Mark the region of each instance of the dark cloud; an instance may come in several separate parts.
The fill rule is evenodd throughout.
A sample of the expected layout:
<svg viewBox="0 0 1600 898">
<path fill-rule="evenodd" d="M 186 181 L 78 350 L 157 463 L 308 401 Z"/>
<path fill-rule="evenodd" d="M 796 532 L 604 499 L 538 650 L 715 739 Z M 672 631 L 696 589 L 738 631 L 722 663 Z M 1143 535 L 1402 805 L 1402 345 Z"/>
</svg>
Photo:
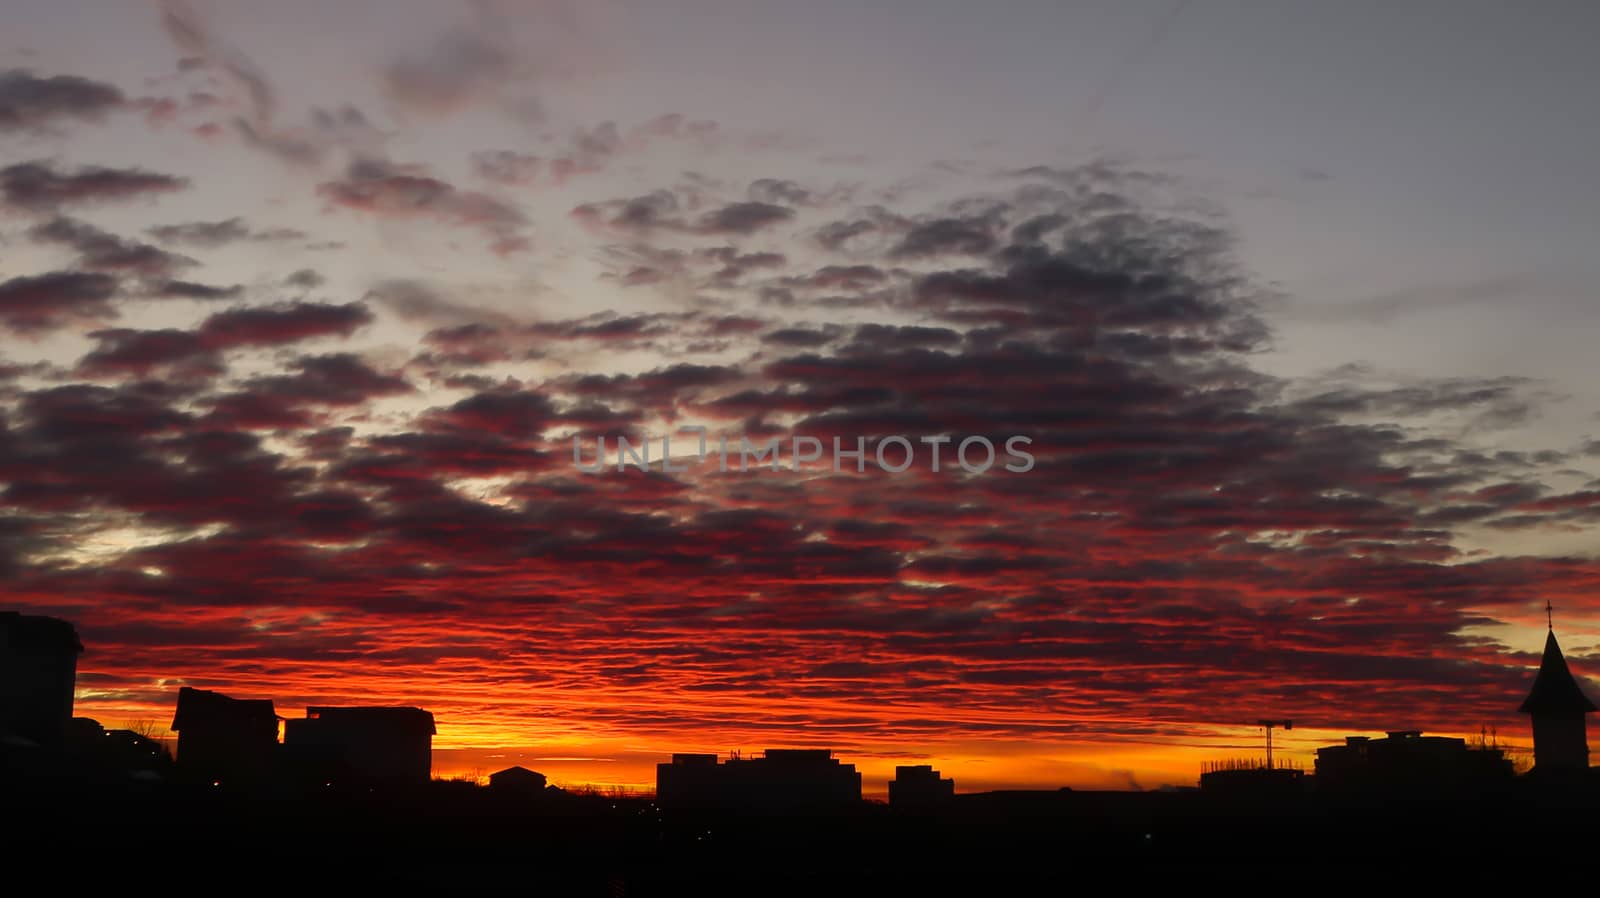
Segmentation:
<svg viewBox="0 0 1600 898">
<path fill-rule="evenodd" d="M 629 199 L 583 204 L 573 209 L 572 214 L 579 219 L 617 230 L 645 233 L 656 228 L 681 227 L 681 222 L 677 217 L 679 202 L 676 196 L 669 190 L 660 190 Z"/>
<path fill-rule="evenodd" d="M 273 242 L 293 242 L 307 239 L 306 233 L 293 229 L 277 228 L 258 231 L 251 228 L 240 218 L 234 218 L 210 222 L 200 221 L 152 227 L 146 232 L 161 242 L 193 246 L 201 248 L 216 248 L 234 243 L 248 241 Z"/>
<path fill-rule="evenodd" d="M 420 360 L 439 367 L 452 369 L 478 367 L 497 362 L 511 361 L 519 357 L 515 336 L 505 329 L 486 323 L 471 323 L 433 329 L 424 335 L 423 342 L 429 351 Z"/>
<path fill-rule="evenodd" d="M 1493 378 L 1430 382 L 1340 374 L 1308 384 L 1273 378 L 1248 364 L 1269 337 L 1226 231 L 1136 203 L 1128 173 L 1057 169 L 1027 173 L 1001 197 L 850 212 L 806 248 L 767 253 L 719 235 L 791 222 L 748 207 L 819 208 L 794 185 L 764 184 L 729 206 L 712 184 L 580 207 L 580 220 L 628 237 L 598 256 L 614 282 L 681 287 L 683 304 L 644 305 L 530 321 L 485 306 L 482 291 L 410 279 L 376 283 L 362 304 L 291 303 L 224 310 L 193 329 L 97 329 L 76 373 L 105 381 L 31 389 L 19 377 L 0 401 L 0 478 L 9 510 L 0 553 L 12 592 L 91 608 L 101 672 L 129 689 L 165 676 L 237 673 L 272 695 L 316 694 L 331 670 L 364 700 L 459 701 L 438 672 L 477 684 L 539 684 L 552 701 L 595 709 L 585 724 L 628 733 L 638 711 L 595 705 L 595 689 L 652 687 L 652 737 L 742 740 L 795 730 L 881 748 L 927 740 L 1183 740 L 1221 725 L 1310 707 L 1322 726 L 1365 728 L 1388 708 L 1416 708 L 1415 727 L 1509 719 L 1534 657 L 1482 637 L 1533 616 L 1536 597 L 1590 610 L 1600 577 L 1591 558 L 1475 555 L 1464 528 L 1593 527 L 1600 499 L 1562 469 L 1585 461 L 1577 452 L 1510 451 L 1422 421 L 1536 415 L 1545 399 L 1535 384 Z M 573 473 L 570 437 L 656 436 L 686 421 L 710 421 L 710 436 L 839 439 L 951 435 L 938 475 L 922 464 L 903 475 L 818 469 L 794 476 L 716 471 Z M 350 334 L 371 320 L 368 302 L 427 332 L 399 371 L 357 354 L 294 356 L 283 345 Z M 386 162 L 353 178 L 375 209 L 420 199 L 427 216 L 459 222 L 452 187 Z M 1035 469 L 967 476 L 953 466 L 963 434 L 1005 439 L 1029 435 Z M 88 545 L 98 526 L 134 528 L 143 537 L 119 553 L 68 565 L 30 560 L 66 536 Z M 20 321 L 103 317 L 117 282 L 104 275 L 105 297 L 69 302 L 18 301 Z M 494 725 L 526 711 L 487 701 L 462 706 Z M 450 393 L 397 402 L 424 378 Z M 69 287 L 0 283 L 2 297 Z M 675 458 L 692 462 L 697 440 L 675 433 Z"/>
<path fill-rule="evenodd" d="M 696 229 L 701 233 L 742 235 L 752 233 L 795 218 L 794 209 L 769 203 L 751 201 L 730 204 L 708 213 L 699 219 Z"/>
<path fill-rule="evenodd" d="M 370 312 L 362 303 L 334 304 L 298 301 L 267 306 L 245 307 L 219 312 L 209 317 L 200 325 L 199 334 L 208 346 L 222 348 L 281 345 L 321 337 L 347 337 L 373 320 Z"/>
<path fill-rule="evenodd" d="M 1069 218 L 1058 213 L 1047 213 L 1032 217 L 1015 225 L 1011 231 L 1011 238 L 1016 244 L 1025 245 L 1038 244 L 1048 235 L 1059 230 L 1069 224 Z"/>
<path fill-rule="evenodd" d="M 322 423 L 316 409 L 305 403 L 264 391 L 241 390 L 209 396 L 202 402 L 206 411 L 204 418 L 208 425 L 225 431 L 253 431 L 262 430 L 292 432 L 303 432 Z"/>
<path fill-rule="evenodd" d="M 1319 391 L 1300 400 L 1305 407 L 1319 413 L 1335 415 L 1378 416 L 1405 419 L 1417 419 L 1445 413 L 1463 413 L 1469 415 L 1474 428 L 1502 428 L 1522 423 L 1534 415 L 1541 401 L 1537 383 L 1525 378 L 1495 377 L 1439 379 L 1408 384 L 1380 386 L 1349 384 Z"/>
<path fill-rule="evenodd" d="M 870 352 L 917 347 L 952 347 L 960 345 L 963 339 L 962 334 L 950 328 L 918 326 L 895 326 L 876 324 L 865 324 L 856 328 L 846 351 L 855 352 Z"/>
<path fill-rule="evenodd" d="M 197 332 L 173 329 L 151 330 L 113 329 L 92 332 L 88 335 L 96 341 L 96 347 L 79 361 L 78 370 L 81 375 L 91 377 L 114 375 L 147 376 L 156 371 L 165 369 L 169 375 L 181 379 L 207 378 L 221 375 L 224 366 Z"/>
<path fill-rule="evenodd" d="M 412 393 L 415 388 L 399 374 L 378 371 L 358 356 L 346 353 L 335 354 L 301 357 L 290 364 L 291 374 L 251 378 L 245 385 L 248 391 L 299 404 L 355 406 L 374 398 Z"/>
<path fill-rule="evenodd" d="M 78 256 L 78 266 L 92 270 L 131 274 L 147 277 L 161 277 L 198 264 L 194 259 L 165 251 L 151 245 L 125 240 L 78 219 L 58 217 L 32 227 L 27 234 L 34 241 L 61 245 L 71 248 Z"/>
<path fill-rule="evenodd" d="M 130 297 L 214 300 L 235 298 L 243 293 L 243 286 L 215 286 L 172 278 L 173 273 L 199 264 L 196 260 L 149 245 L 120 238 L 83 221 L 65 217 L 58 217 L 37 225 L 28 231 L 29 237 L 37 242 L 66 246 L 77 254 L 77 266 L 81 269 L 134 278 L 132 282 L 124 284 L 124 294 Z"/>
<path fill-rule="evenodd" d="M 48 161 L 31 161 L 0 168 L 0 197 L 6 205 L 29 212 L 47 212 L 70 206 L 121 201 L 179 191 L 189 187 L 188 179 L 143 170 L 86 166 L 71 170 L 60 170 Z"/>
<path fill-rule="evenodd" d="M 556 408 L 549 398 L 541 394 L 522 391 L 480 393 L 457 402 L 447 408 L 434 411 L 428 418 L 436 425 L 450 428 L 491 433 L 514 438 L 536 438 L 556 416 Z"/>
<path fill-rule="evenodd" d="M 815 290 L 855 292 L 876 289 L 889 279 L 889 272 L 874 265 L 859 264 L 855 265 L 829 265 L 803 276 L 791 276 L 783 281 L 786 287 Z"/>
<path fill-rule="evenodd" d="M 791 327 L 774 330 L 761 336 L 764 342 L 790 348 L 814 348 L 824 346 L 838 339 L 842 335 L 837 329 L 832 331 L 800 327 Z"/>
<path fill-rule="evenodd" d="M 621 315 L 607 311 L 577 319 L 536 323 L 529 327 L 529 331 L 540 336 L 563 339 L 588 339 L 606 341 L 633 341 L 672 333 L 675 316 L 666 314 L 647 314 Z"/>
<path fill-rule="evenodd" d="M 152 227 L 147 232 L 162 242 L 186 244 L 207 248 L 213 248 L 248 239 L 252 232 L 238 217 L 214 222 L 196 222 Z"/>
<path fill-rule="evenodd" d="M 633 198 L 584 204 L 575 208 L 572 213 L 578 219 L 607 229 L 643 235 L 658 230 L 709 235 L 747 235 L 795 218 L 795 212 L 791 208 L 758 202 L 743 202 L 727 204 L 702 214 L 691 221 L 682 215 L 683 205 L 673 191 L 659 190 Z"/>
<path fill-rule="evenodd" d="M 1241 350 L 1260 345 L 1266 339 L 1266 328 L 1255 314 L 1254 296 L 1238 290 L 1226 270 L 1209 271 L 1173 263 L 1186 251 L 1209 254 L 1207 231 L 1162 233 L 1165 223 L 1151 222 L 1156 231 L 1141 236 L 1159 248 L 1138 254 L 1110 246 L 1093 233 L 1067 251 L 1053 252 L 1036 247 L 1012 247 L 997 269 L 951 269 L 925 275 L 915 283 L 913 301 L 949 321 L 970 324 L 987 323 L 1006 330 L 1043 329 L 1065 339 L 1119 346 L 1126 352 L 1159 355 L 1200 353 L 1217 349 Z"/>
<path fill-rule="evenodd" d="M 493 251 L 503 254 L 524 250 L 529 245 L 523 231 L 527 221 L 521 210 L 486 194 L 459 190 L 449 183 L 426 175 L 422 170 L 374 160 L 353 162 L 343 179 L 325 182 L 319 186 L 317 193 L 335 205 L 384 218 L 427 218 L 443 224 L 478 230 L 488 238 Z"/>
<path fill-rule="evenodd" d="M 993 231 L 997 223 L 988 219 L 941 218 L 919 224 L 911 228 L 889 254 L 891 258 L 921 258 L 946 255 L 983 255 L 995 249 L 999 244 Z"/>
<path fill-rule="evenodd" d="M 286 277 L 284 281 L 285 286 L 294 287 L 307 290 L 315 289 L 325 283 L 325 279 L 320 273 L 313 269 L 306 268 L 297 270 Z"/>
<path fill-rule="evenodd" d="M 123 106 L 127 99 L 115 86 L 75 76 L 37 76 L 24 68 L 0 72 L 0 133 L 11 131 L 36 130 L 66 119 L 97 121 L 107 112 Z"/>
<path fill-rule="evenodd" d="M 736 286 L 748 276 L 770 270 L 780 270 L 786 266 L 789 260 L 784 254 L 769 251 L 744 253 L 731 246 L 706 247 L 695 253 L 695 258 L 709 260 L 719 267 L 709 274 L 708 286 L 727 288 Z"/>
<path fill-rule="evenodd" d="M 546 385 L 547 392 L 570 397 L 581 405 L 601 404 L 670 415 L 682 404 L 695 401 L 739 381 L 742 376 L 738 369 L 727 366 L 678 363 L 635 375 L 586 375 L 559 379 Z"/>
<path fill-rule="evenodd" d="M 752 334 L 765 328 L 770 323 L 768 319 L 742 315 L 723 315 L 705 318 L 697 335 L 712 337 L 740 336 Z"/>
<path fill-rule="evenodd" d="M 162 298 L 190 299 L 204 301 L 214 301 L 238 298 L 245 292 L 242 285 L 219 286 L 189 281 L 168 279 L 147 286 L 147 295 Z"/>
<path fill-rule="evenodd" d="M 0 282 L 0 321 L 12 331 L 25 336 L 36 336 L 74 323 L 115 317 L 111 302 L 119 289 L 116 279 L 106 274 L 73 271 L 60 271 L 34 276 L 23 276 Z"/>
</svg>

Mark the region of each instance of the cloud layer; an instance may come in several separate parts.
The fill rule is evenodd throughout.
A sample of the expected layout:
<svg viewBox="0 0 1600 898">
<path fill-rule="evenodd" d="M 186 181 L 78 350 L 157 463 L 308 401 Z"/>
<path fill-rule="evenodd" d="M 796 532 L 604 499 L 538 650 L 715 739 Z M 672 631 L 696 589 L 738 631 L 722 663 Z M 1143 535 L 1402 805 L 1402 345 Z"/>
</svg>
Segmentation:
<svg viewBox="0 0 1600 898">
<path fill-rule="evenodd" d="M 267 74 L 182 3 L 165 3 L 161 21 L 189 64 L 238 94 L 228 153 L 267 149 L 298 167 L 288 184 L 322 213 L 284 226 L 261 224 L 256 210 L 192 219 L 160 204 L 216 185 L 119 162 L 22 161 L 0 169 L 0 210 L 46 267 L 0 274 L 0 401 L 0 558 L 12 604 L 75 619 L 85 642 L 81 705 L 89 714 L 158 716 L 182 682 L 297 704 L 381 700 L 430 706 L 451 748 L 596 742 L 660 750 L 772 743 L 826 744 L 888 759 L 938 746 L 1034 745 L 1042 754 L 1101 744 L 1186 746 L 1268 715 L 1328 729 L 1520 727 L 1513 714 L 1538 642 L 1505 642 L 1550 599 L 1576 620 L 1592 614 L 1600 568 L 1593 559 L 1481 550 L 1476 539 L 1584 531 L 1600 522 L 1593 451 L 1507 448 L 1482 437 L 1532 416 L 1549 398 L 1538 383 L 1512 378 L 1386 379 L 1353 369 L 1312 383 L 1270 376 L 1255 361 L 1272 346 L 1264 286 L 1240 264 L 1231 228 L 1173 203 L 1168 175 L 1102 162 L 954 175 L 924 193 L 778 170 L 757 178 L 670 173 L 640 190 L 632 161 L 715 149 L 726 129 L 670 114 L 627 129 L 606 122 L 563 129 L 548 150 L 464 147 L 449 164 L 398 161 L 355 107 L 291 128 Z M 1031 437 L 1032 471 L 909 470 L 720 472 L 712 465 L 580 473 L 572 443 L 673 438 L 679 454 L 696 446 L 688 424 L 739 440 L 876 441 L 888 437 Z M 540 77 L 480 22 L 380 66 L 375 90 L 406 116 L 441 118 L 488 99 L 504 106 Z M 17 70 L 0 75 L 0 132 L 89 126 L 127 101 L 112 85 Z M 328 275 L 341 243 L 320 238 L 334 220 L 344 229 L 417 227 L 429 265 Z M 565 275 L 582 259 L 583 286 L 530 309 L 527 270 Z M 123 233 L 93 216 L 143 205 L 147 221 Z M 235 277 L 230 252 L 271 260 L 268 275 Z M 435 264 L 449 249 L 487 267 Z"/>
</svg>

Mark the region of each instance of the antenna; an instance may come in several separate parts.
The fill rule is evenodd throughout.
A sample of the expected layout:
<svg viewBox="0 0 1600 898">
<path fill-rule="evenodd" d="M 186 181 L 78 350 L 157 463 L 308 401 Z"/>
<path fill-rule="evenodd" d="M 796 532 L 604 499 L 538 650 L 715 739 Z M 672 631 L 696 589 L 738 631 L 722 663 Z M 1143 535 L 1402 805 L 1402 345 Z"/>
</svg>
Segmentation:
<svg viewBox="0 0 1600 898">
<path fill-rule="evenodd" d="M 1547 618 L 1547 625 L 1553 632 L 1553 606 L 1548 599 L 1546 604 Z"/>
<path fill-rule="evenodd" d="M 1272 740 L 1272 731 L 1274 727 L 1280 727 L 1286 730 L 1292 730 L 1293 726 L 1292 720 L 1264 720 L 1258 720 L 1257 724 L 1265 728 L 1266 736 L 1266 747 L 1267 769 L 1273 769 L 1272 755 L 1273 751 Z"/>
</svg>

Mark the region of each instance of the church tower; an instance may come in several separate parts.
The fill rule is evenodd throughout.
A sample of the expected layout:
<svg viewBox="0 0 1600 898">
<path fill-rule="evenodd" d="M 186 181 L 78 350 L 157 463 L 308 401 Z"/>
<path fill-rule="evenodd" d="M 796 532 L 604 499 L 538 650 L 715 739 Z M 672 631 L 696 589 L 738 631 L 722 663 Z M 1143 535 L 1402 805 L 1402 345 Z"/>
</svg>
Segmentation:
<svg viewBox="0 0 1600 898">
<path fill-rule="evenodd" d="M 1586 770 L 1589 765 L 1585 715 L 1598 709 L 1585 695 L 1568 667 L 1554 634 L 1551 621 L 1539 669 L 1529 693 L 1518 711 L 1531 715 L 1535 758 L 1534 771 L 1549 773 Z M 1547 616 L 1551 609 L 1547 602 Z"/>
</svg>

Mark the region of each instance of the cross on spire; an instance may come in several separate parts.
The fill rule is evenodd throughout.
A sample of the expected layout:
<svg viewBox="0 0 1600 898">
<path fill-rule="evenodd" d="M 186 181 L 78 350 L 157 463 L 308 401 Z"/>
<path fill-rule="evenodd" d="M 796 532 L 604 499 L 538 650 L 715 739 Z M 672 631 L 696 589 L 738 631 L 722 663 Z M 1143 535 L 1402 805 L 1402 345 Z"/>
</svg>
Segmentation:
<svg viewBox="0 0 1600 898">
<path fill-rule="evenodd" d="M 1549 629 L 1553 631 L 1553 606 L 1548 599 L 1546 604 L 1547 618 L 1547 625 Z"/>
</svg>

